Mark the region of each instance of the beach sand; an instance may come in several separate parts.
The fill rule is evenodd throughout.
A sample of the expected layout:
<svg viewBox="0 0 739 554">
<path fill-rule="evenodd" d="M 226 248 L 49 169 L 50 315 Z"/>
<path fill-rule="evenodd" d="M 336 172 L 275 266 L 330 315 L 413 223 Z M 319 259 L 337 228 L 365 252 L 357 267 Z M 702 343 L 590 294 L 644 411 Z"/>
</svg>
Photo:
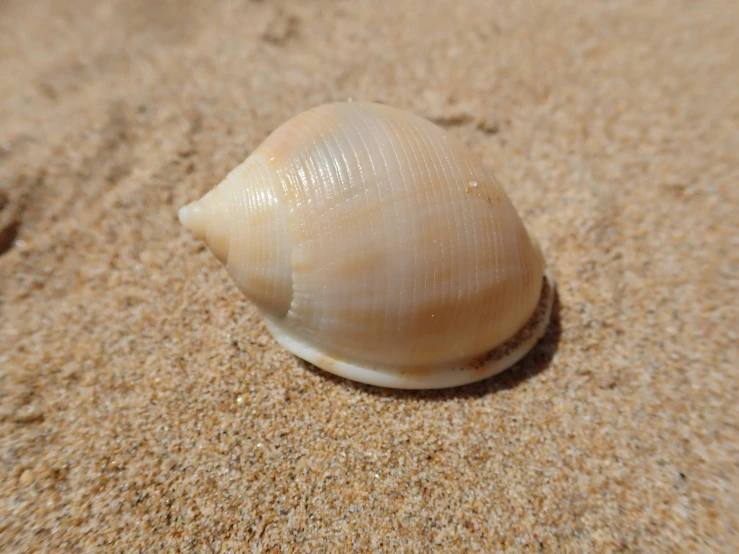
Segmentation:
<svg viewBox="0 0 739 554">
<path fill-rule="evenodd" d="M 0 4 L 0 544 L 1 552 L 733 552 L 739 542 L 739 322 L 736 309 L 739 290 L 739 10 L 735 0 L 570 2 L 409 1 L 386 5 L 368 2 L 6 0 Z M 280 123 L 310 106 L 349 98 L 383 102 L 429 117 L 463 140 L 491 167 L 541 244 L 559 288 L 555 318 L 540 346 L 512 370 L 481 383 L 443 392 L 400 392 L 353 384 L 312 367 L 278 347 L 252 304 L 241 296 L 217 261 L 177 221 L 177 209 L 212 188 Z"/>
</svg>

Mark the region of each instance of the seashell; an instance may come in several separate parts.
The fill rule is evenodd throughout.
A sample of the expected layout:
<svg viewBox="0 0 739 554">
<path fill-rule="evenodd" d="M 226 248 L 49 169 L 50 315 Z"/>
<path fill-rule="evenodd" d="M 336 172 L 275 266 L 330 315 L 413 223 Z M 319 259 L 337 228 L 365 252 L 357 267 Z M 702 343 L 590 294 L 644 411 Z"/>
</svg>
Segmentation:
<svg viewBox="0 0 739 554">
<path fill-rule="evenodd" d="M 546 331 L 554 294 L 537 241 L 528 232 L 509 199 L 488 169 L 454 136 L 421 117 L 385 105 L 349 102 L 324 105 L 303 112 L 279 127 L 240 165 L 201 199 L 180 209 L 180 222 L 207 245 L 245 296 L 256 304 L 274 338 L 288 351 L 327 371 L 355 381 L 392 388 L 423 389 L 451 387 L 481 380 L 509 367 L 525 355 Z"/>
</svg>

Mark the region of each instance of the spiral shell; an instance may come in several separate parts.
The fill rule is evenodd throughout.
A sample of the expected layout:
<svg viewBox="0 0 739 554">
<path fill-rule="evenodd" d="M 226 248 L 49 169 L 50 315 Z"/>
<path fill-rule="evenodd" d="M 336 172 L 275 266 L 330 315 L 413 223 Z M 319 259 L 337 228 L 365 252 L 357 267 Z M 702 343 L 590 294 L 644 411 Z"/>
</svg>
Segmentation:
<svg viewBox="0 0 739 554">
<path fill-rule="evenodd" d="M 551 310 L 552 287 L 545 275 L 545 260 L 501 186 L 473 154 L 452 135 L 419 116 L 380 104 L 352 102 L 323 105 L 304 112 L 279 127 L 240 165 L 203 198 L 180 209 L 180 222 L 206 243 L 244 295 L 256 304 L 275 339 L 287 350 L 329 372 L 361 382 L 385 387 L 425 389 L 455 386 L 479 380 L 506 369 L 529 351 L 545 331 Z"/>
</svg>

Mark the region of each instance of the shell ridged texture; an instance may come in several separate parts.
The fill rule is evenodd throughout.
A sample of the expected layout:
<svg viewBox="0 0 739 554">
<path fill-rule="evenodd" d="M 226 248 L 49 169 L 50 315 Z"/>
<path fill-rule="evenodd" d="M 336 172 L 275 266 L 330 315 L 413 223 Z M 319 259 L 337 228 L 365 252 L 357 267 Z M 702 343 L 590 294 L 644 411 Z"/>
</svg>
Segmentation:
<svg viewBox="0 0 739 554">
<path fill-rule="evenodd" d="M 302 113 L 278 128 L 210 194 L 206 240 L 241 290 L 260 307 L 272 331 L 309 346 L 328 359 L 379 368 L 439 367 L 476 358 L 509 338 L 525 324 L 539 302 L 545 261 L 501 186 L 464 144 L 442 129 L 413 114 L 382 105 L 352 102 L 325 105 Z"/>
</svg>

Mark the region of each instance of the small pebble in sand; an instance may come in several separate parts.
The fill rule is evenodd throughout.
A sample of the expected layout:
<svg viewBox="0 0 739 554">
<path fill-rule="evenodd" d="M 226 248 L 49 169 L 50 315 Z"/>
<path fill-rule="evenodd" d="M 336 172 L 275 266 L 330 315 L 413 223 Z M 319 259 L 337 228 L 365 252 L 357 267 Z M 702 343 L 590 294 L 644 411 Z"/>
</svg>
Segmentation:
<svg viewBox="0 0 739 554">
<path fill-rule="evenodd" d="M 34 474 L 29 470 L 24 470 L 21 474 L 19 478 L 19 483 L 24 486 L 27 486 L 34 482 Z"/>
</svg>

